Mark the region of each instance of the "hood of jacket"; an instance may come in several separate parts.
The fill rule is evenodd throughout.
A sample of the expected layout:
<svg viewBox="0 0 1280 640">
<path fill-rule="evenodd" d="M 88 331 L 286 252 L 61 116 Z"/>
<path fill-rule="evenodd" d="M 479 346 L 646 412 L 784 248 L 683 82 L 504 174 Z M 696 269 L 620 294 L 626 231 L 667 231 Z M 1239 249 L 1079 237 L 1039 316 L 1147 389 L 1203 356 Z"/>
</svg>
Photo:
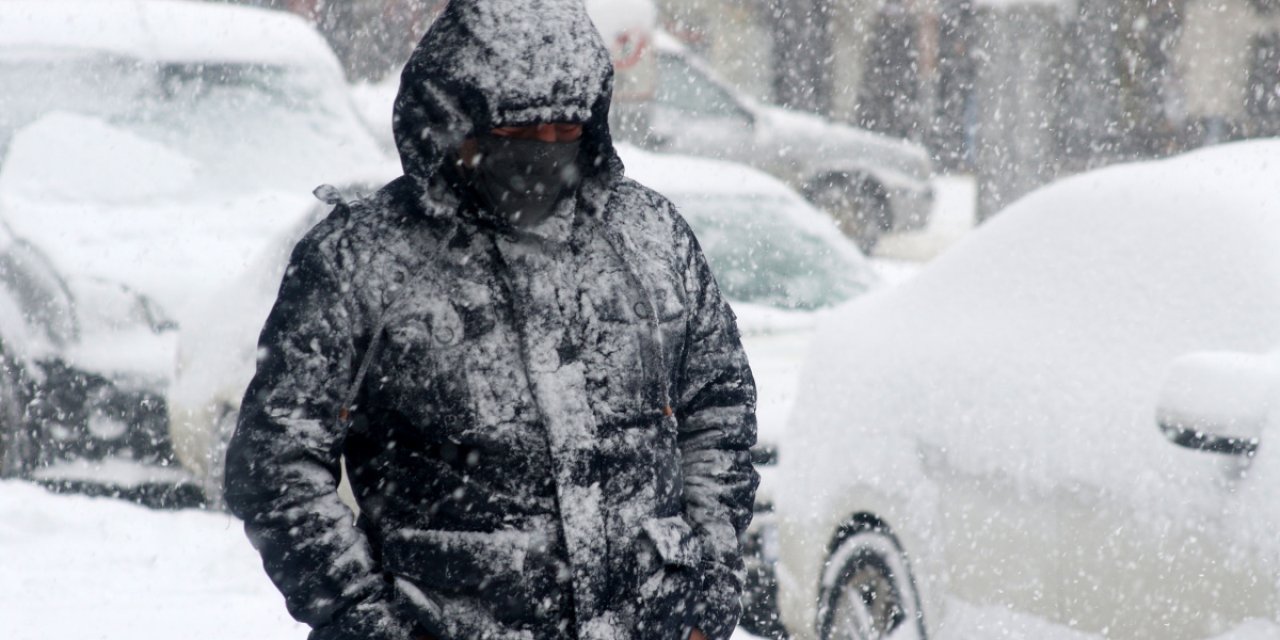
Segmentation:
<svg viewBox="0 0 1280 640">
<path fill-rule="evenodd" d="M 495 127 L 554 122 L 582 123 L 584 130 L 579 160 L 585 180 L 604 175 L 620 175 L 623 167 L 614 149 L 607 122 L 614 75 L 610 55 L 581 0 L 452 0 L 426 33 L 403 70 L 393 116 L 393 130 L 405 174 L 425 184 L 438 174 L 441 166 L 466 137 Z"/>
</svg>

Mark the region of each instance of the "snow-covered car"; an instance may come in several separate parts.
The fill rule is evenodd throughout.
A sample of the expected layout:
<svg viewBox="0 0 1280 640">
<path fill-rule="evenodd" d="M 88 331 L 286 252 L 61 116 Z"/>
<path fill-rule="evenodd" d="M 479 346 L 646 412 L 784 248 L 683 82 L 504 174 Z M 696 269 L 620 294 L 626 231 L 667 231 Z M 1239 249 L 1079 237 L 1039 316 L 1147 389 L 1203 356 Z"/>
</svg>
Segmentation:
<svg viewBox="0 0 1280 640">
<path fill-rule="evenodd" d="M 747 164 L 783 180 L 833 216 L 842 230 L 866 250 L 873 248 L 883 233 L 922 229 L 928 222 L 933 200 L 932 165 L 925 149 L 917 144 L 835 122 L 816 116 L 756 102 L 732 89 L 671 36 L 659 30 L 653 35 L 658 78 L 650 106 L 648 127 L 638 135 L 641 144 L 658 151 L 718 158 Z"/>
<path fill-rule="evenodd" d="M 829 218 L 785 185 L 756 170 L 723 161 L 655 155 L 625 145 L 619 149 L 631 177 L 670 197 L 693 227 L 721 287 L 736 313 L 759 390 L 760 463 L 763 478 L 753 544 L 773 544 L 769 526 L 775 445 L 796 391 L 796 379 L 812 332 L 815 312 L 855 297 L 880 282 L 859 250 L 836 229 Z M 254 372 L 257 336 L 272 305 L 293 244 L 331 208 L 318 205 L 308 219 L 281 237 L 237 280 L 192 313 L 207 320 L 197 327 L 185 322 L 179 350 L 179 365 L 169 397 L 172 436 L 182 463 L 205 480 L 211 499 L 217 502 L 223 456 L 243 394 Z"/>
<path fill-rule="evenodd" d="M 94 481 L 106 488 L 125 489 L 163 477 L 169 486 L 189 476 L 160 469 L 174 461 L 168 442 L 164 387 L 176 340 L 176 326 L 154 302 L 118 283 L 103 280 L 64 278 L 40 249 L 14 234 L 0 220 L 0 477 L 16 476 L 57 484 Z M 144 472 L 137 462 L 145 462 L 152 472 Z"/>
<path fill-rule="evenodd" d="M 1280 391 L 1279 378 L 1246 354 L 1267 354 L 1280 344 L 1280 141 L 1227 145 L 1165 160 L 1113 167 L 1064 180 L 1025 197 L 902 285 L 864 297 L 830 314 L 819 328 L 785 437 L 780 498 L 782 614 L 794 637 L 833 639 L 945 637 L 948 608 L 972 605 L 1015 611 L 1085 633 L 1117 638 L 1201 639 L 1225 633 L 1251 619 L 1277 620 L 1280 605 L 1280 423 L 1269 409 Z"/>
<path fill-rule="evenodd" d="M 392 173 L 398 165 L 375 141 L 354 109 L 338 60 L 320 35 L 298 16 L 258 8 L 179 0 L 12 0 L 0 3 L 0 195 L 6 221 L 20 234 L 43 248 L 63 273 L 105 276 L 122 281 L 177 313 L 188 300 L 204 298 L 260 251 L 268 240 L 297 222 L 310 207 L 312 189 L 324 182 L 339 184 Z"/>
</svg>

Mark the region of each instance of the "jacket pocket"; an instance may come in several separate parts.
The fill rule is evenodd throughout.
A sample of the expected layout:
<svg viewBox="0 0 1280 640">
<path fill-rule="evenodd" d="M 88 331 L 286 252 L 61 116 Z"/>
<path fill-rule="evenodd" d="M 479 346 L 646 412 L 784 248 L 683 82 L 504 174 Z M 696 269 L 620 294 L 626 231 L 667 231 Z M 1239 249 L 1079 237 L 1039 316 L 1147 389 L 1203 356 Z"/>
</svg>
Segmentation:
<svg viewBox="0 0 1280 640">
<path fill-rule="evenodd" d="M 479 598 L 485 601 L 490 614 L 500 621 L 507 622 L 532 619 L 549 613 L 547 598 L 559 592 L 557 564 L 554 553 L 548 548 L 548 537 L 540 532 L 509 530 L 486 532 L 410 529 L 402 529 L 388 534 L 383 544 L 383 564 L 386 571 L 409 581 L 427 595 L 446 600 L 458 597 Z"/>
<path fill-rule="evenodd" d="M 412 529 L 402 529 L 389 534 L 384 542 L 383 561 L 387 570 L 426 586 L 455 589 L 482 587 L 490 583 L 525 574 L 530 554 L 541 550 L 545 553 L 546 544 L 538 542 L 543 536 L 524 531 L 510 530 L 486 532 Z"/>
<path fill-rule="evenodd" d="M 645 521 L 642 526 L 646 536 L 654 546 L 665 564 L 689 568 L 698 568 L 701 559 L 700 546 L 692 528 L 681 515 L 661 518 L 652 518 Z"/>
</svg>

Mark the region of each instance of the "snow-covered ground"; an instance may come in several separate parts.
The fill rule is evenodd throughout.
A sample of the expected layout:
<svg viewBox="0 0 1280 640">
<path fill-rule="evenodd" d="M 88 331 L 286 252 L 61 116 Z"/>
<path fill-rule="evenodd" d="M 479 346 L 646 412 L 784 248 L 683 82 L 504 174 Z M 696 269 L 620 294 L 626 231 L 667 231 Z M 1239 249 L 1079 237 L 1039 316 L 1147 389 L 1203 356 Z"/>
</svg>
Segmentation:
<svg viewBox="0 0 1280 640">
<path fill-rule="evenodd" d="M 289 618 L 282 598 L 269 582 L 239 523 L 226 514 L 193 511 L 159 512 L 110 499 L 55 495 L 22 482 L 0 482 L 0 626 L 4 637 L 13 640 L 174 640 L 282 640 L 306 638 L 306 629 Z"/>
<path fill-rule="evenodd" d="M 197 511 L 154 511 L 112 499 L 57 495 L 18 481 L 0 482 L 0 637 L 10 640 L 303 640 L 309 630 L 288 617 L 283 600 L 267 578 L 238 521 L 226 514 Z M 750 640 L 751 636 L 740 634 L 734 640 Z"/>
<path fill-rule="evenodd" d="M 225 514 L 196 511 L 158 512 L 111 499 L 57 495 L 21 482 L 0 482 L 0 623 L 6 640 L 303 640 L 308 629 L 289 618 L 283 600 L 267 579 L 237 520 Z M 951 602 L 943 640 L 1096 640 L 1097 638 L 1002 609 Z M 1262 640 L 1280 637 L 1280 626 L 1255 620 L 1216 640 Z M 753 636 L 739 631 L 733 640 L 758 640 Z"/>
</svg>

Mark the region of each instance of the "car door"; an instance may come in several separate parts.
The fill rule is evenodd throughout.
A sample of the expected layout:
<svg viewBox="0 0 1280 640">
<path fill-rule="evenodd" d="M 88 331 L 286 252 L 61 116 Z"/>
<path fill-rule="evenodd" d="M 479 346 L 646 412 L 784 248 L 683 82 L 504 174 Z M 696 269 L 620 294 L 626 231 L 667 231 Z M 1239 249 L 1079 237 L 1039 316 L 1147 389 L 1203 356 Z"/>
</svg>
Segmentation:
<svg viewBox="0 0 1280 640">
<path fill-rule="evenodd" d="M 1164 460 L 1149 473 L 1134 465 L 1132 491 L 1122 492 L 1086 482 L 1063 488 L 1057 504 L 1063 535 L 1063 569 L 1059 575 L 1061 617 L 1075 621 L 1081 630 L 1137 640 L 1197 640 L 1223 634 L 1241 620 L 1272 617 L 1277 609 L 1275 560 L 1237 543 L 1240 526 L 1230 516 L 1238 498 L 1257 478 L 1242 472 L 1241 462 L 1224 455 L 1179 449 L 1152 428 L 1146 443 Z M 1157 500 L 1137 489 L 1154 477 L 1167 492 Z"/>
<path fill-rule="evenodd" d="M 756 124 L 752 116 L 729 91 L 714 81 L 682 56 L 671 52 L 659 52 L 658 57 L 659 79 L 650 117 L 651 146 L 660 151 L 736 161 L 759 167 L 764 160 L 756 150 Z"/>
<path fill-rule="evenodd" d="M 1047 448 L 1022 448 L 1009 443 L 990 443 L 985 446 L 1005 450 L 1006 464 L 987 466 L 975 464 L 971 452 L 943 443 L 921 443 L 920 454 L 931 485 L 939 487 L 939 517 L 943 523 L 942 549 L 947 570 L 947 591 L 962 600 L 977 605 L 999 604 L 1051 620 L 1058 619 L 1058 575 L 1062 564 L 1060 524 L 1051 482 L 1043 482 Z"/>
</svg>

